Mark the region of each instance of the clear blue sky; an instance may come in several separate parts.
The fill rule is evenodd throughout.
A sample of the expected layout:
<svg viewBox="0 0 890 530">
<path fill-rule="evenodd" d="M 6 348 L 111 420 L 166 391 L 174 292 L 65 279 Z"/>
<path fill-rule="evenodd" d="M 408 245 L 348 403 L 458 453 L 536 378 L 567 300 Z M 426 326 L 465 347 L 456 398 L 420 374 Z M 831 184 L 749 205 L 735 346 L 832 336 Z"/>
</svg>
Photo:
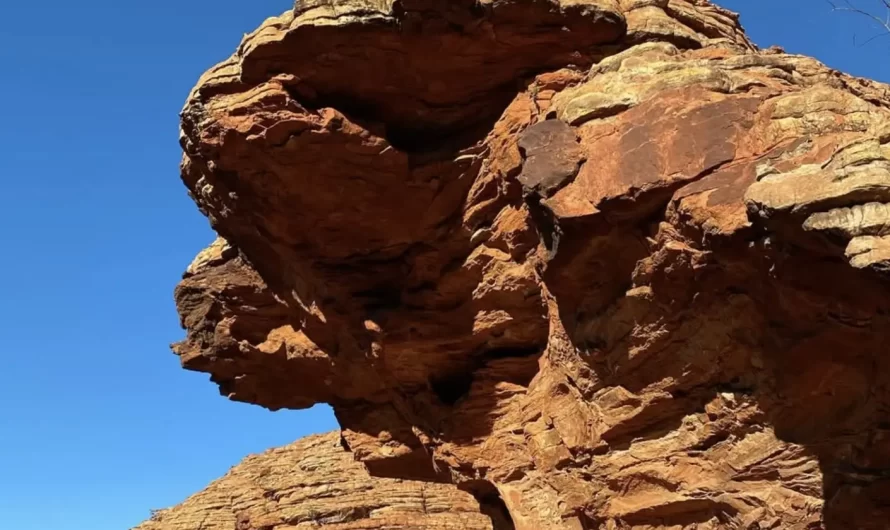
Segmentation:
<svg viewBox="0 0 890 530">
<path fill-rule="evenodd" d="M 205 376 L 182 371 L 166 345 L 182 337 L 170 292 L 196 251 L 213 239 L 206 222 L 188 198 L 178 176 L 177 114 L 187 93 L 202 71 L 230 54 L 242 36 L 267 16 L 286 10 L 290 0 L 158 0 L 150 3 L 113 0 L 6 0 L 0 8 L 0 201 L 0 280 L 0 346 L 2 385 L 0 393 L 0 525 L 5 530 L 125 530 L 147 517 L 150 509 L 171 505 L 205 486 L 246 455 L 336 426 L 329 409 L 274 414 L 220 398 Z M 722 4 L 743 13 L 745 25 L 759 45 L 782 44 L 790 51 L 811 54 L 840 69 L 890 82 L 890 38 L 857 48 L 852 37 L 874 35 L 864 21 L 833 13 L 819 0 L 724 0 Z"/>
</svg>

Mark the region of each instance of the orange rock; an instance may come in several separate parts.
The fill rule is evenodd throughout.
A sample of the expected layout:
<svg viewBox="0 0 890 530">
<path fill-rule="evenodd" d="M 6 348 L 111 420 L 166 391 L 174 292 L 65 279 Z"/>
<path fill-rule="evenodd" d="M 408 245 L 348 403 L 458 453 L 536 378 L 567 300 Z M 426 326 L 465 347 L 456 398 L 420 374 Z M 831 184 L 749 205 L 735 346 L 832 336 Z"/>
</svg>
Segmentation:
<svg viewBox="0 0 890 530">
<path fill-rule="evenodd" d="M 150 519 L 133 530 L 224 530 L 270 528 L 293 530 L 307 528 L 319 528 L 327 530 L 498 530 L 504 517 L 502 504 L 486 504 L 484 495 L 478 494 L 479 498 L 452 485 L 371 477 L 342 447 L 337 432 L 308 437 L 293 444 L 248 457 L 205 490 L 193 496 L 177 507 L 156 511 Z"/>
<path fill-rule="evenodd" d="M 188 337 L 174 348 L 186 368 L 209 373 L 226 396 L 277 410 L 330 402 L 338 414 L 345 446 L 374 476 L 452 484 L 504 504 L 512 521 L 496 522 L 517 529 L 886 529 L 890 424 L 890 321 L 890 87 L 836 73 L 813 59 L 753 47 L 734 15 L 704 0 L 488 0 L 480 1 L 307 1 L 246 37 L 236 55 L 204 75 L 183 109 L 183 180 L 221 238 L 190 267 L 175 296 Z M 293 530 L 312 521 L 253 519 L 229 530 Z M 379 528 L 359 521 L 339 528 Z"/>
</svg>

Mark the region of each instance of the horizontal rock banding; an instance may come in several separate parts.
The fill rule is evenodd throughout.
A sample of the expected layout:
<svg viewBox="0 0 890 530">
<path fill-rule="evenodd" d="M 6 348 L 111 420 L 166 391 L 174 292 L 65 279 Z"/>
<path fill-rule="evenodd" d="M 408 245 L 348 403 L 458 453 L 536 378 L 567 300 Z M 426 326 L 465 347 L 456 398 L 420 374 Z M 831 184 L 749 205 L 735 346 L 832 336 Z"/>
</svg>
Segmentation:
<svg viewBox="0 0 890 530">
<path fill-rule="evenodd" d="M 518 529 L 882 528 L 885 523 L 887 367 L 890 171 L 890 88 L 840 74 L 807 57 L 753 48 L 733 15 L 703 0 L 495 0 L 479 2 L 305 2 L 246 37 L 235 56 L 204 75 L 183 109 L 183 180 L 222 238 L 195 260 L 177 291 L 177 303 L 189 337 L 175 348 L 187 368 L 208 372 L 227 396 L 274 409 L 333 404 L 349 451 L 374 475 L 452 485 L 501 499 Z"/>
</svg>

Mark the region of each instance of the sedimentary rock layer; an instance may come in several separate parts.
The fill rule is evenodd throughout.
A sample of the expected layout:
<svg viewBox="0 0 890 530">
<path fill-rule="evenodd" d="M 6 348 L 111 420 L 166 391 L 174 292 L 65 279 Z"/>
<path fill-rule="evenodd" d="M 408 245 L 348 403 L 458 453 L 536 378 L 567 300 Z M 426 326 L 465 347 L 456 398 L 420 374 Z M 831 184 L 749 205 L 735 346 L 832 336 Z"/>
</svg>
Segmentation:
<svg viewBox="0 0 890 530">
<path fill-rule="evenodd" d="M 175 348 L 186 368 L 208 372 L 227 397 L 276 409 L 333 404 L 349 451 L 373 475 L 498 491 L 516 529 L 885 529 L 890 481 L 888 334 L 890 247 L 890 90 L 886 85 L 843 75 L 811 58 L 755 48 L 744 36 L 736 16 L 704 0 L 595 0 L 381 1 L 305 1 L 246 37 L 235 55 L 203 76 L 182 112 L 183 180 L 221 238 L 192 264 L 175 294 L 188 337 Z M 287 524 L 251 525 L 237 530 L 283 530 Z"/>
<path fill-rule="evenodd" d="M 340 444 L 339 432 L 309 437 L 290 445 L 247 458 L 206 489 L 173 509 L 155 511 L 151 519 L 133 530 L 225 530 L 262 528 L 348 530 L 498 530 L 506 516 L 501 503 L 486 504 L 484 494 L 477 494 L 482 502 L 469 493 L 450 485 L 371 477 L 361 464 L 355 462 Z"/>
</svg>

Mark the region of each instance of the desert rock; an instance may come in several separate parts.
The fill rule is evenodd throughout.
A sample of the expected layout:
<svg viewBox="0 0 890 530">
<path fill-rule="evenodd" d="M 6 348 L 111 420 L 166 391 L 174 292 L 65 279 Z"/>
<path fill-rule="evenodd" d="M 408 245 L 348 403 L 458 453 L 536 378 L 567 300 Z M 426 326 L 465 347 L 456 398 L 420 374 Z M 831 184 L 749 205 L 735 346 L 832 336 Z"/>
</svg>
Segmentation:
<svg viewBox="0 0 890 530">
<path fill-rule="evenodd" d="M 275 409 L 333 404 L 347 451 L 373 475 L 498 493 L 516 530 L 583 529 L 884 529 L 890 516 L 890 382 L 888 320 L 890 309 L 890 87 L 834 71 L 813 59 L 751 45 L 734 15 L 705 0 L 552 0 L 412 1 L 307 0 L 248 35 L 233 57 L 204 74 L 182 113 L 183 181 L 221 238 L 190 267 L 175 295 L 188 338 L 174 348 L 186 368 L 207 372 L 227 397 Z M 236 530 L 290 530 L 291 522 L 249 523 Z"/>
<path fill-rule="evenodd" d="M 480 502 L 474 496 L 451 485 L 374 478 L 342 448 L 338 432 L 325 435 L 311 436 L 287 446 L 249 457 L 207 488 L 173 509 L 155 511 L 151 519 L 133 530 L 227 530 L 255 528 L 351 530 L 497 530 L 506 516 L 501 505 Z"/>
</svg>

